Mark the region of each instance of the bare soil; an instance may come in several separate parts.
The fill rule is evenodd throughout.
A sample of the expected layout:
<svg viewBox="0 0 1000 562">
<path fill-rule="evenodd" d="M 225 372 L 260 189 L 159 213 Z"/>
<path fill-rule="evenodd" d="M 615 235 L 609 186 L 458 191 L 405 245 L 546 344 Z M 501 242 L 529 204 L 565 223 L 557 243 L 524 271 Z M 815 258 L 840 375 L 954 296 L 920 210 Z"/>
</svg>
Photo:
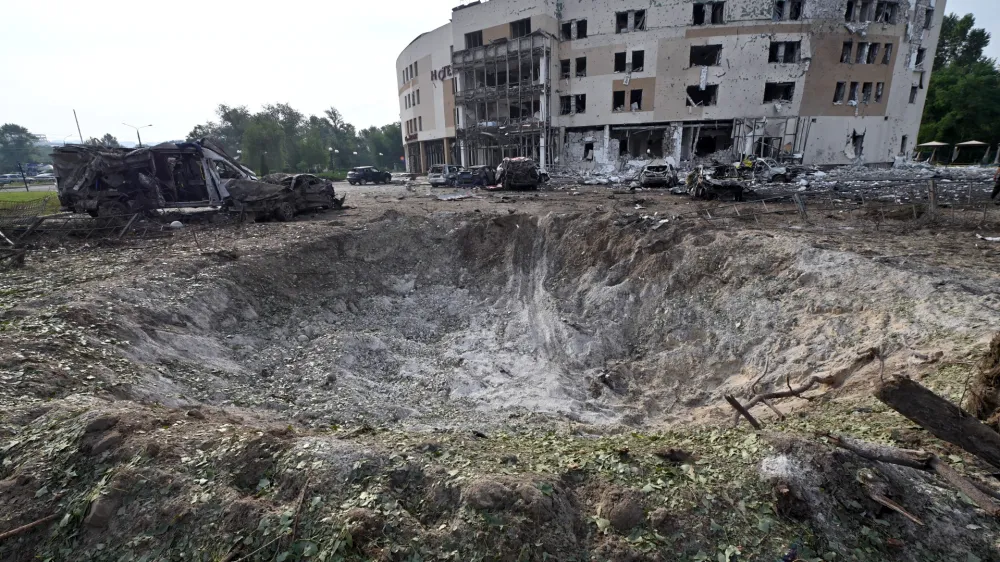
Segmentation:
<svg viewBox="0 0 1000 562">
<path fill-rule="evenodd" d="M 864 461 L 815 437 L 823 430 L 937 452 L 974 476 L 993 471 L 914 428 L 869 396 L 879 377 L 905 373 L 959 402 L 998 325 L 1000 245 L 976 237 L 994 235 L 999 213 L 952 213 L 948 221 L 826 212 L 800 217 L 793 205 L 741 205 L 742 213 L 660 191 L 614 192 L 603 188 L 515 193 L 457 192 L 413 186 L 343 188 L 349 208 L 282 223 L 240 225 L 191 216 L 169 237 L 120 243 L 37 241 L 23 268 L 0 271 L 0 533 L 53 514 L 56 520 L 0 542 L 0 558 L 14 560 L 428 560 L 997 560 L 1000 525 L 929 474 Z M 776 403 L 787 419 L 759 406 L 767 434 L 734 427 L 724 394 L 748 397 L 751 386 L 774 389 L 832 373 L 842 384 Z M 869 499 L 872 482 L 926 525 L 919 525 Z M 856 356 L 874 347 L 886 358 L 854 368 Z"/>
</svg>

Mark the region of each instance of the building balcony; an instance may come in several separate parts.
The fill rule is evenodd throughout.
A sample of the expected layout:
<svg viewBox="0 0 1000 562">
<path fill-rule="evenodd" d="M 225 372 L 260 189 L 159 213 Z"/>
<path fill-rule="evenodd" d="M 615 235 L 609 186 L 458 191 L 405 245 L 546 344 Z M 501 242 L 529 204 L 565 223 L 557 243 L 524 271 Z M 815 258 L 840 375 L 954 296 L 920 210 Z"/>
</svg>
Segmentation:
<svg viewBox="0 0 1000 562">
<path fill-rule="evenodd" d="M 491 44 L 455 52 L 452 56 L 452 66 L 454 71 L 460 71 L 474 68 L 485 63 L 505 59 L 517 59 L 529 56 L 540 56 L 551 52 L 551 37 L 537 32 L 531 35 L 515 39 L 503 40 Z"/>
</svg>

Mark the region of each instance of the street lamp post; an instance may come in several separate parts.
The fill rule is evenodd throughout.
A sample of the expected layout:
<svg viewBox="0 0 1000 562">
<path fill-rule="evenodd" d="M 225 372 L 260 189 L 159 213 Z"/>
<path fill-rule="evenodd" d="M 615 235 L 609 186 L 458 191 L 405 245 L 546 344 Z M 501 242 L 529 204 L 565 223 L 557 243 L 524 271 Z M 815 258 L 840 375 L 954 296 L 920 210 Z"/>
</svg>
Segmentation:
<svg viewBox="0 0 1000 562">
<path fill-rule="evenodd" d="M 66 140 L 71 137 L 77 134 L 74 133 L 72 133 L 64 137 L 63 142 L 64 147 L 66 144 Z"/>
<path fill-rule="evenodd" d="M 135 129 L 136 131 L 138 141 L 138 145 L 141 149 L 142 145 L 141 137 L 139 131 L 139 130 L 143 128 L 151 127 L 154 125 L 150 124 L 146 125 L 137 127 L 125 123 L 121 123 L 124 125 L 131 128 Z"/>
<path fill-rule="evenodd" d="M 332 147 L 328 147 L 329 156 L 329 160 L 328 169 L 331 173 L 333 170 L 333 160 L 334 150 Z"/>
</svg>

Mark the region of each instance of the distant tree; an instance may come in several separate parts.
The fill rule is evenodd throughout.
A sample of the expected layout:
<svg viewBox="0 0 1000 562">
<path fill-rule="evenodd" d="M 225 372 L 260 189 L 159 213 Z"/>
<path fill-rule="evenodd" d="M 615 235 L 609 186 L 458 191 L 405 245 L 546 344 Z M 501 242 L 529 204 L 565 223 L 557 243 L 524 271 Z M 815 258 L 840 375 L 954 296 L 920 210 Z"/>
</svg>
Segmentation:
<svg viewBox="0 0 1000 562">
<path fill-rule="evenodd" d="M 285 170 L 285 140 L 284 131 L 280 122 L 271 115 L 264 113 L 258 113 L 251 118 L 242 136 L 242 149 L 244 159 L 249 162 L 261 161 L 261 172 L 273 170 Z"/>
<path fill-rule="evenodd" d="M 935 69 L 939 69 L 951 64 L 957 64 L 961 66 L 968 66 L 984 60 L 984 52 L 991 40 L 991 34 L 981 28 L 974 28 L 975 18 L 973 14 L 968 14 L 961 18 L 954 14 L 949 14 L 943 19 L 938 47 L 934 62 Z"/>
<path fill-rule="evenodd" d="M 109 132 L 99 139 L 92 137 L 85 142 L 85 145 L 111 147 L 116 148 L 121 146 L 118 140 L 112 135 Z"/>
<path fill-rule="evenodd" d="M 8 123 L 0 126 L 0 173 L 9 173 L 16 170 L 18 162 L 24 163 L 38 161 L 44 159 L 43 151 L 35 144 L 39 138 L 32 134 L 24 126 Z"/>
<path fill-rule="evenodd" d="M 1000 74 L 995 61 L 984 56 L 985 48 L 990 44 L 991 35 L 983 29 L 974 28 L 975 18 L 971 13 L 961 18 L 952 13 L 944 18 L 938 50 L 935 56 L 935 68 L 928 86 L 927 98 L 918 142 L 939 141 L 952 144 L 973 140 L 983 141 L 995 146 L 1000 140 Z"/>
</svg>

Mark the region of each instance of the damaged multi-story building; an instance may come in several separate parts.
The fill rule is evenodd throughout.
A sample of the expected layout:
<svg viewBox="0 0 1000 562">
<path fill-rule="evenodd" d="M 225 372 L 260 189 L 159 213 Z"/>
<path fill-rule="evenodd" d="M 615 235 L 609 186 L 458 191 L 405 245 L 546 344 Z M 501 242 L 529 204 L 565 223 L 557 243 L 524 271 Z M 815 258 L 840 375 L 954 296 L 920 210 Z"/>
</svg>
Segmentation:
<svg viewBox="0 0 1000 562">
<path fill-rule="evenodd" d="M 671 157 L 678 162 L 699 158 L 756 155 L 816 165 L 885 164 L 910 153 L 915 145 L 946 0 L 564 0 L 491 0 L 455 7 L 450 23 L 416 38 L 397 59 L 401 117 L 409 171 L 424 172 L 433 164 L 495 165 L 505 156 L 529 156 L 549 167 L 594 168 L 613 166 L 628 160 Z"/>
</svg>

